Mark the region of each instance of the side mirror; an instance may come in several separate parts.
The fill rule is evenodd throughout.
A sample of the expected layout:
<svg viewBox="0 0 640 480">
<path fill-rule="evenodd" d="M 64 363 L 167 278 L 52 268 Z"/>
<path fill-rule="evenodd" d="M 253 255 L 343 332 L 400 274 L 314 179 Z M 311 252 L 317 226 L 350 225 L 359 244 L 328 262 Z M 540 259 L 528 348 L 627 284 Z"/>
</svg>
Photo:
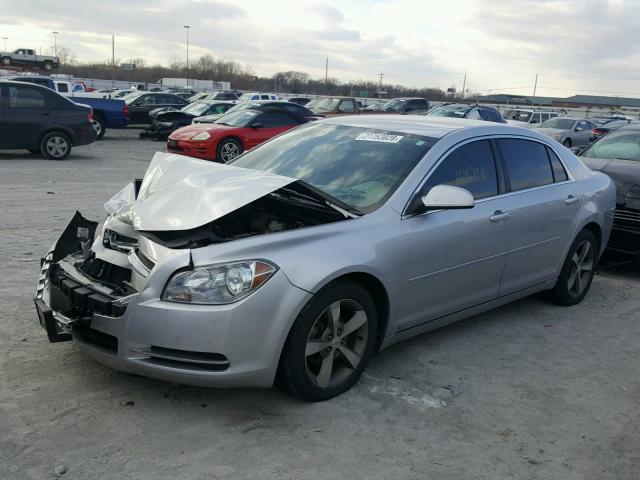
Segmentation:
<svg viewBox="0 0 640 480">
<path fill-rule="evenodd" d="M 251 128 L 258 129 L 263 127 L 263 123 L 259 122 L 255 122 L 251 124 Z"/>
<path fill-rule="evenodd" d="M 474 207 L 474 202 L 473 195 L 466 189 L 448 185 L 438 185 L 431 188 L 427 194 L 421 197 L 415 198 L 407 212 L 411 214 L 420 214 L 431 210 L 452 209 L 465 209 Z"/>
<path fill-rule="evenodd" d="M 574 130 L 575 132 L 579 132 L 585 130 L 581 127 L 575 127 Z"/>
</svg>

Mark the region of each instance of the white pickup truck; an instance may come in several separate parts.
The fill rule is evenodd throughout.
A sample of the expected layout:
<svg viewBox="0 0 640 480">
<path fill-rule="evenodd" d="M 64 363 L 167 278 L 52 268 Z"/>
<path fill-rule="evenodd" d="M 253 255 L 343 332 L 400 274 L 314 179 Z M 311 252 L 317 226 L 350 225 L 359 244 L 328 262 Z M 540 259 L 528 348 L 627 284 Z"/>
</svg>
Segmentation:
<svg viewBox="0 0 640 480">
<path fill-rule="evenodd" d="M 59 67 L 60 63 L 58 57 L 54 56 L 49 56 L 37 55 L 35 50 L 21 48 L 11 52 L 0 52 L 0 64 L 5 67 L 14 66 L 35 66 L 43 69 L 49 71 Z"/>
</svg>

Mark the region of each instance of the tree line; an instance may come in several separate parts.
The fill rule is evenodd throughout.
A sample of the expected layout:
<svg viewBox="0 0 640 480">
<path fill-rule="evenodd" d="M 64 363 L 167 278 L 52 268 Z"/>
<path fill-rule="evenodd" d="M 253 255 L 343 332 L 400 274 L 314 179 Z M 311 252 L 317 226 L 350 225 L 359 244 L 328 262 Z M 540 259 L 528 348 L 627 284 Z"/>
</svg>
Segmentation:
<svg viewBox="0 0 640 480">
<path fill-rule="evenodd" d="M 244 66 L 233 60 L 204 55 L 190 62 L 188 71 L 185 62 L 174 61 L 168 66 L 158 65 L 150 65 L 142 58 L 135 58 L 124 61 L 118 58 L 101 62 L 78 62 L 68 48 L 62 47 L 57 50 L 61 61 L 59 73 L 72 75 L 76 77 L 112 79 L 145 83 L 157 83 L 160 78 L 184 78 L 230 82 L 233 89 L 300 94 L 355 96 L 377 97 L 380 84 L 373 81 L 341 81 L 337 78 L 315 79 L 305 72 L 293 71 L 279 72 L 270 77 L 257 76 L 249 66 Z M 424 97 L 430 100 L 446 100 L 452 98 L 440 88 L 414 88 L 382 83 L 382 91 L 386 92 L 381 98 L 410 97 Z M 122 64 L 134 64 L 134 70 L 124 70 Z"/>
</svg>

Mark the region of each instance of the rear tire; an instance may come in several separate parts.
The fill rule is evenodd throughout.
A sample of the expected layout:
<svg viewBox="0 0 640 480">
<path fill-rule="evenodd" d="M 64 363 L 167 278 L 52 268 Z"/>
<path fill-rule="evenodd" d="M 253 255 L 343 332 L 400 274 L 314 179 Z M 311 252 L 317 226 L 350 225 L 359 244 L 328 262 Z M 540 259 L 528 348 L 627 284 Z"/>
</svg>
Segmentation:
<svg viewBox="0 0 640 480">
<path fill-rule="evenodd" d="M 3 57 L 1 60 L 2 65 L 7 66 L 11 65 L 11 59 L 8 57 Z"/>
<path fill-rule="evenodd" d="M 282 352 L 279 371 L 279 383 L 292 394 L 305 401 L 323 401 L 334 397 L 350 389 L 356 382 L 367 365 L 373 350 L 377 333 L 377 318 L 375 306 L 368 292 L 360 285 L 352 281 L 339 281 L 323 288 L 310 300 L 298 316 L 289 333 Z"/>
<path fill-rule="evenodd" d="M 43 63 L 43 69 L 46 71 L 51 71 L 53 68 L 53 64 L 51 62 L 47 61 Z"/>
<path fill-rule="evenodd" d="M 230 138 L 226 138 L 221 141 L 218 145 L 217 150 L 216 160 L 221 163 L 228 163 L 234 159 L 238 156 L 243 153 L 244 149 L 243 145 L 238 141 L 234 139 Z"/>
<path fill-rule="evenodd" d="M 51 160 L 64 160 L 71 153 L 71 142 L 69 138 L 65 133 L 59 132 L 50 132 L 45 134 L 40 143 L 40 149 L 44 157 Z"/>
<path fill-rule="evenodd" d="M 104 119 L 97 115 L 94 115 L 92 124 L 94 129 L 96 132 L 96 141 L 101 140 L 104 136 L 106 132 L 106 127 Z"/>
<path fill-rule="evenodd" d="M 569 250 L 556 284 L 551 293 L 552 300 L 559 305 L 568 306 L 576 305 L 582 301 L 589 289 L 596 271 L 599 254 L 599 247 L 595 236 L 590 230 L 584 229 L 576 237 Z"/>
</svg>

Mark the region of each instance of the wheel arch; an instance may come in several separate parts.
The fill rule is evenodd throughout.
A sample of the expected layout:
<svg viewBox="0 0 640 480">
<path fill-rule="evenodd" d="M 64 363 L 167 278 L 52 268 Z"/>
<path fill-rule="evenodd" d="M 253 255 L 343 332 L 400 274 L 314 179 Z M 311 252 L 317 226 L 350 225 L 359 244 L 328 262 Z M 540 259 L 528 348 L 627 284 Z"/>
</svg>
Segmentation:
<svg viewBox="0 0 640 480">
<path fill-rule="evenodd" d="M 72 146 L 73 146 L 75 142 L 75 138 L 74 134 L 72 130 L 61 126 L 52 126 L 43 130 L 38 136 L 38 140 L 37 142 L 39 147 L 44 136 L 50 133 L 57 132 L 64 133 L 68 137 L 70 141 Z"/>
<path fill-rule="evenodd" d="M 390 313 L 390 304 L 389 295 L 387 289 L 381 280 L 376 276 L 371 273 L 362 271 L 354 271 L 341 274 L 328 280 L 323 284 L 314 289 L 315 293 L 330 284 L 339 282 L 345 280 L 352 281 L 360 285 L 370 294 L 375 306 L 378 322 L 376 336 L 377 334 L 376 342 L 374 346 L 374 350 L 379 350 L 381 346 L 389 325 Z"/>
</svg>

